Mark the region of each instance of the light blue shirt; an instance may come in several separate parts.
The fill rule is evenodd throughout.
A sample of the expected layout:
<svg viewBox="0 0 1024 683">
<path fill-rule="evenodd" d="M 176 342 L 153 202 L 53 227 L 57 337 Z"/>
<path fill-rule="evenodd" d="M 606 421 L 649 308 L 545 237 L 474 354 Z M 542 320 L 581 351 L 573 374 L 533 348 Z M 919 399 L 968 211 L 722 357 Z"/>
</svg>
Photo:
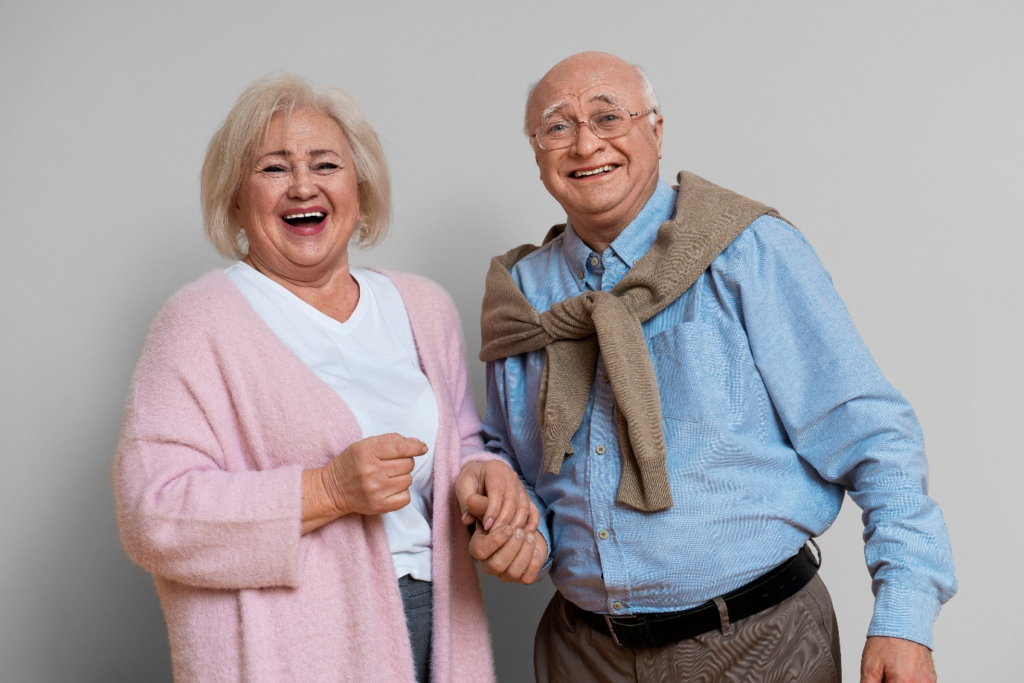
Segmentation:
<svg viewBox="0 0 1024 683">
<path fill-rule="evenodd" d="M 956 590 L 949 539 L 939 506 L 927 496 L 927 468 L 921 431 L 911 406 L 881 375 L 822 264 L 799 232 L 781 220 L 766 216 L 754 220 L 679 299 L 642 325 L 659 383 L 673 507 L 659 512 L 642 512 L 615 502 L 622 465 L 613 416 L 613 394 L 600 358 L 584 420 L 572 440 L 574 451 L 556 476 L 544 470 L 536 399 L 546 352 L 540 350 L 488 363 L 488 410 L 484 425 L 487 448 L 504 456 L 521 476 L 542 514 L 541 531 L 552 550 L 548 567 L 555 586 L 568 600 L 589 611 L 619 615 L 684 610 L 741 586 L 793 556 L 809 537 L 823 534 L 837 516 L 846 491 L 865 512 L 866 559 L 877 597 L 869 635 L 897 636 L 932 646 L 932 626 L 941 606 Z M 511 274 L 531 304 L 540 312 L 587 289 L 610 291 L 653 244 L 660 224 L 674 214 L 676 192 L 662 181 L 642 211 L 602 254 L 593 253 L 568 225 L 563 235 L 515 264 Z"/>
</svg>

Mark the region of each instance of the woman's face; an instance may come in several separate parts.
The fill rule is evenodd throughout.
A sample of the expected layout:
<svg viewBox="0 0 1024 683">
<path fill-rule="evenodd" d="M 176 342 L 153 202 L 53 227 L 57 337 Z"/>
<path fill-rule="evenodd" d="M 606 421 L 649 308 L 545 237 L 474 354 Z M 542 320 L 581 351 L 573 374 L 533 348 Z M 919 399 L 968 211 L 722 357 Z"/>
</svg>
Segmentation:
<svg viewBox="0 0 1024 683">
<path fill-rule="evenodd" d="M 326 114 L 297 110 L 287 115 L 279 113 L 272 117 L 266 136 L 257 147 L 254 164 L 243 171 L 242 181 L 233 207 L 239 226 L 244 230 L 249 244 L 247 262 L 267 274 L 297 283 L 324 282 L 347 264 L 347 245 L 360 221 L 359 190 L 350 145 L 339 125 Z"/>
</svg>

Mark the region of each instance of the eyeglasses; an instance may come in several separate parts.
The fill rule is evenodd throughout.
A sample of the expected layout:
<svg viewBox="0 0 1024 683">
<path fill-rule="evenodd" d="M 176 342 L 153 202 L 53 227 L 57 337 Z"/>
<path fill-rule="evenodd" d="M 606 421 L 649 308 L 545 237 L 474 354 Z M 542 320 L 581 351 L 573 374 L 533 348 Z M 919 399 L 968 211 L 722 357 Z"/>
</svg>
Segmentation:
<svg viewBox="0 0 1024 683">
<path fill-rule="evenodd" d="M 536 138 L 538 146 L 545 150 L 561 149 L 571 146 L 575 140 L 579 125 L 586 123 L 597 138 L 608 139 L 624 136 L 631 130 L 633 118 L 657 112 L 655 107 L 644 111 L 632 113 L 624 109 L 607 110 L 592 115 L 589 120 L 574 121 L 566 118 L 554 118 L 542 124 L 531 137 Z"/>
</svg>

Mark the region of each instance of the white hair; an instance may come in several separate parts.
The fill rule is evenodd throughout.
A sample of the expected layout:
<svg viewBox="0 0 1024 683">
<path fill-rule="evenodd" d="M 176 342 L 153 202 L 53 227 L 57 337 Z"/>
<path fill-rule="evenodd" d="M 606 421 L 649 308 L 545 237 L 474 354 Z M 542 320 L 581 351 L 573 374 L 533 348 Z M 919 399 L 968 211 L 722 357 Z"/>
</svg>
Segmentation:
<svg viewBox="0 0 1024 683">
<path fill-rule="evenodd" d="M 660 109 L 660 105 L 653 85 L 645 70 L 639 64 L 632 64 L 641 83 L 642 93 L 645 108 L 655 110 L 648 115 L 648 120 L 653 124 L 655 123 L 657 114 Z"/>
</svg>

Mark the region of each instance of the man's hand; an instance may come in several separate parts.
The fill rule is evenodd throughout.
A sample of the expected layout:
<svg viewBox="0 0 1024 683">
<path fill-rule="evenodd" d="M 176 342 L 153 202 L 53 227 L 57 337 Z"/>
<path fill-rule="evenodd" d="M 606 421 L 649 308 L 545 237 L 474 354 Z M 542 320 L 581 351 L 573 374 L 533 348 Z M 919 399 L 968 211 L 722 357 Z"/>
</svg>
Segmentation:
<svg viewBox="0 0 1024 683">
<path fill-rule="evenodd" d="M 547 546 L 542 534 L 535 530 L 526 530 L 505 525 L 493 527 L 488 533 L 484 531 L 481 524 L 477 522 L 476 529 L 470 541 L 470 553 L 480 562 L 484 572 L 496 576 L 502 581 L 529 585 L 536 581 L 540 570 L 547 558 Z M 537 512 L 531 501 L 530 506 Z"/>
<path fill-rule="evenodd" d="M 462 514 L 462 523 L 467 526 L 476 520 L 482 523 L 485 533 L 495 527 L 506 525 L 514 529 L 524 528 L 528 531 L 534 531 L 539 523 L 539 515 L 517 474 L 506 463 L 496 460 L 481 462 L 471 462 L 462 467 L 455 486 L 456 494 Z"/>
<path fill-rule="evenodd" d="M 936 683 L 937 677 L 930 649 L 915 642 L 899 638 L 876 636 L 868 637 L 863 653 L 861 665 L 861 683 Z"/>
</svg>

